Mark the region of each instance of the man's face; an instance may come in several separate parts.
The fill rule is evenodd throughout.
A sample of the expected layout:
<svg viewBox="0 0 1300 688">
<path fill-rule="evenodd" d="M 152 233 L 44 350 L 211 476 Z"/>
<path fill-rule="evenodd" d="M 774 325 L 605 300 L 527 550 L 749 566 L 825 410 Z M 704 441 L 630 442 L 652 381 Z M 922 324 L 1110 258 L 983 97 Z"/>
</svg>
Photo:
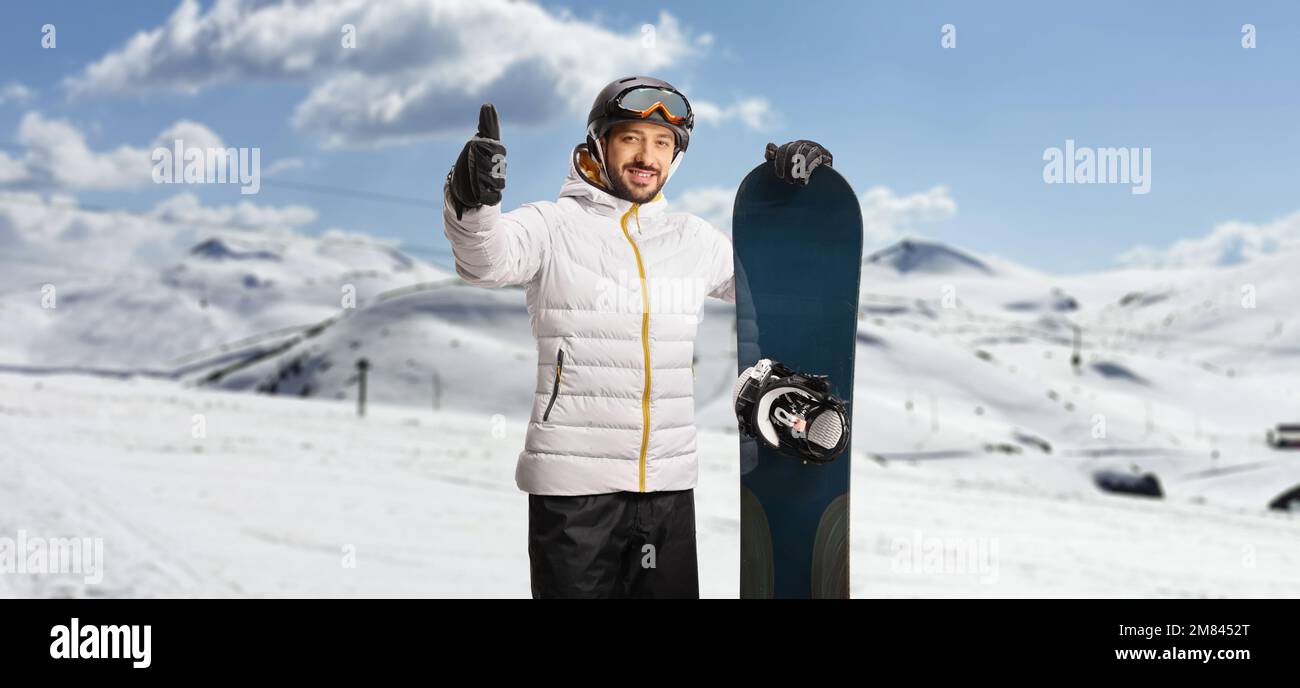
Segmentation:
<svg viewBox="0 0 1300 688">
<path fill-rule="evenodd" d="M 616 196 L 633 203 L 645 203 L 650 201 L 658 194 L 665 182 L 665 176 L 672 163 L 675 146 L 675 138 L 672 130 L 667 127 L 647 122 L 627 122 L 616 124 L 607 132 L 604 142 L 606 169 Z"/>
</svg>

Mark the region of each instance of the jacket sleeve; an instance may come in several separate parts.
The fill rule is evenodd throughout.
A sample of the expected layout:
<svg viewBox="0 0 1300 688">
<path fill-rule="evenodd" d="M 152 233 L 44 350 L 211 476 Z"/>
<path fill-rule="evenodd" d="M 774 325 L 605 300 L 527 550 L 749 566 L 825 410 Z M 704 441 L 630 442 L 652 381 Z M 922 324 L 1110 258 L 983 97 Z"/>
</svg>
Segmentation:
<svg viewBox="0 0 1300 688">
<path fill-rule="evenodd" d="M 444 190 L 444 231 L 452 250 L 458 275 L 474 286 L 495 287 L 525 284 L 532 280 L 540 269 L 550 248 L 550 232 L 540 210 L 526 205 L 508 213 L 501 213 L 499 205 L 466 210 L 458 220 L 452 203 Z"/>
<path fill-rule="evenodd" d="M 708 286 L 708 295 L 735 304 L 735 288 L 732 246 L 730 239 L 710 224 L 705 223 L 704 234 L 712 240 L 709 281 Z"/>
</svg>

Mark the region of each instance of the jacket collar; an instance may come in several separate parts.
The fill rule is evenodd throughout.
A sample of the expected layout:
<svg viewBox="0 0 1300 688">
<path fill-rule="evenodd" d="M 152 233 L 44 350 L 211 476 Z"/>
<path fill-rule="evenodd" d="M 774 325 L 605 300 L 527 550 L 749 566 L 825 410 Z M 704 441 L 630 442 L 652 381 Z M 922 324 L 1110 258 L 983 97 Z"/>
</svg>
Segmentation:
<svg viewBox="0 0 1300 688">
<path fill-rule="evenodd" d="M 631 209 L 633 203 L 616 197 L 609 192 L 603 183 L 598 166 L 587 151 L 585 143 L 575 148 L 569 162 L 569 173 L 561 188 L 560 197 L 571 197 L 589 211 L 598 214 L 620 217 Z M 661 191 L 654 200 L 640 205 L 637 211 L 638 218 L 643 219 L 660 215 L 666 212 L 667 200 Z"/>
</svg>

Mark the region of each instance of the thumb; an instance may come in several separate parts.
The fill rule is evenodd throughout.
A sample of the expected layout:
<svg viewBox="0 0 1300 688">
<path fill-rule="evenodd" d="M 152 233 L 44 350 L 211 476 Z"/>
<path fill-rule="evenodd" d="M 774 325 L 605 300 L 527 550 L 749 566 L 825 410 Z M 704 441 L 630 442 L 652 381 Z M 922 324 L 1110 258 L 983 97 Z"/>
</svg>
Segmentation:
<svg viewBox="0 0 1300 688">
<path fill-rule="evenodd" d="M 490 139 L 500 141 L 500 128 L 498 115 L 494 106 L 490 103 L 486 103 L 481 106 L 479 117 L 479 121 L 477 133 L 477 137 Z"/>
</svg>

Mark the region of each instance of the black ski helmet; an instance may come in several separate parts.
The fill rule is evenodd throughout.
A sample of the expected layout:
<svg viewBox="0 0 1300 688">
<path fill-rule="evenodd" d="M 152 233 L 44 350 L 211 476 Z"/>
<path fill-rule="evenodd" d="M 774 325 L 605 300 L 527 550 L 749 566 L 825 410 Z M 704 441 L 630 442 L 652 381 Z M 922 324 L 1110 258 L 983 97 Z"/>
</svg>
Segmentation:
<svg viewBox="0 0 1300 688">
<path fill-rule="evenodd" d="M 597 144 L 611 126 L 619 122 L 651 120 L 664 125 L 674 132 L 677 148 L 673 158 L 687 149 L 694 120 L 689 102 L 683 94 L 667 82 L 652 77 L 632 76 L 616 80 L 604 87 L 596 97 L 588 117 L 587 136 L 588 150 L 603 167 L 603 149 Z M 642 90 L 648 93 L 659 91 L 662 97 L 651 104 L 647 98 L 638 108 L 647 107 L 643 114 L 634 114 L 624 107 L 624 97 Z M 679 98 L 681 103 L 669 104 Z"/>
</svg>

